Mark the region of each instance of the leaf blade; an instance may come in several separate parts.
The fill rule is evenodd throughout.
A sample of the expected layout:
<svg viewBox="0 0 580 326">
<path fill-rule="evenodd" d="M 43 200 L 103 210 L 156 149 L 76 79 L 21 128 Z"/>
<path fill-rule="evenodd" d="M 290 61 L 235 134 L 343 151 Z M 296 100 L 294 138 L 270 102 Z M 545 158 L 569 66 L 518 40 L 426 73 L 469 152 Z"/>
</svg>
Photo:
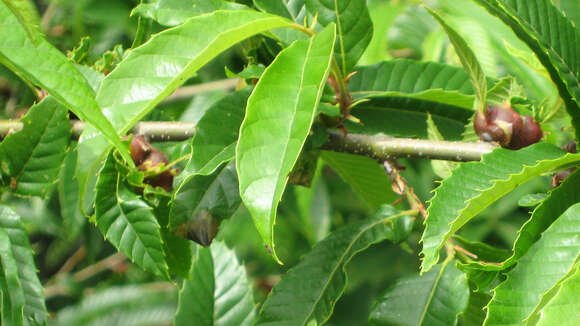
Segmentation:
<svg viewBox="0 0 580 326">
<path fill-rule="evenodd" d="M 387 239 L 396 243 L 404 240 L 409 234 L 413 226 L 413 219 L 404 212 L 398 212 L 392 206 L 384 205 L 370 220 L 348 225 L 336 231 L 317 244 L 311 252 L 307 254 L 301 262 L 290 270 L 274 287 L 262 307 L 257 324 L 261 326 L 268 325 L 306 325 L 314 319 L 319 325 L 328 320 L 336 303 L 344 291 L 347 281 L 345 267 L 353 256 L 371 245 Z"/>
<path fill-rule="evenodd" d="M 168 267 L 164 255 L 160 227 L 150 207 L 135 194 L 129 188 L 116 168 L 116 161 L 114 153 L 110 153 L 98 175 L 95 193 L 95 218 L 96 224 L 106 239 L 138 265 L 142 268 L 164 278 L 168 278 Z"/>
<path fill-rule="evenodd" d="M 437 188 L 427 211 L 426 227 L 422 237 L 423 247 L 422 253 L 424 257 L 422 264 L 422 271 L 425 272 L 435 264 L 439 258 L 439 250 L 450 236 L 482 210 L 504 194 L 512 190 L 519 185 L 542 173 L 567 164 L 571 164 L 580 161 L 580 155 L 574 154 L 566 154 L 555 146 L 545 143 L 538 143 L 518 151 L 512 151 L 500 148 L 484 156 L 481 162 L 472 162 L 463 164 L 453 171 L 451 177 L 444 180 L 441 185 Z"/>
<path fill-rule="evenodd" d="M 296 161 L 313 122 L 317 106 L 323 90 L 323 84 L 328 73 L 335 36 L 334 25 L 331 25 L 309 41 L 297 41 L 281 52 L 271 65 L 266 69 L 248 101 L 246 116 L 240 128 L 240 134 L 236 149 L 236 161 L 242 200 L 250 212 L 261 237 L 272 250 L 273 257 L 277 260 L 274 248 L 273 233 L 276 208 L 284 190 L 287 177 Z M 280 98 L 275 101 L 271 98 L 272 91 Z M 277 162 L 272 160 L 273 157 L 281 159 Z"/>
<path fill-rule="evenodd" d="M 183 326 L 192 324 L 203 326 L 252 325 L 255 317 L 255 310 L 251 288 L 244 269 L 239 263 L 234 252 L 219 241 L 215 241 L 210 248 L 199 248 L 189 279 L 185 281 L 180 291 L 178 307 L 175 318 L 175 326 Z"/>
</svg>

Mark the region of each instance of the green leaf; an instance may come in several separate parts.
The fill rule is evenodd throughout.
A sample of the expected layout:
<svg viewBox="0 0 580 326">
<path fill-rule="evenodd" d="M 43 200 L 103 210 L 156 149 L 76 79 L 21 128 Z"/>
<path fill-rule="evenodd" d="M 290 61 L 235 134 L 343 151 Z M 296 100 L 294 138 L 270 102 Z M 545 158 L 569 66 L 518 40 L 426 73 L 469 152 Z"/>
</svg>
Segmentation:
<svg viewBox="0 0 580 326">
<path fill-rule="evenodd" d="M 401 56 L 418 59 L 423 57 L 422 49 L 425 40 L 430 33 L 434 31 L 437 26 L 434 20 L 428 15 L 423 6 L 415 5 L 411 5 L 398 15 L 394 21 L 392 26 L 388 29 L 387 40 L 387 46 L 390 53 L 395 57 L 401 57 Z"/>
<path fill-rule="evenodd" d="M 242 202 L 239 193 L 239 186 L 235 168 L 235 161 L 226 165 L 223 165 L 210 175 L 196 175 L 187 179 L 174 195 L 171 208 L 169 225 L 170 229 L 181 228 L 185 236 L 200 240 L 204 243 L 209 243 L 213 237 L 209 237 L 209 231 L 211 227 L 218 226 L 221 221 L 232 216 Z"/>
<path fill-rule="evenodd" d="M 546 199 L 548 195 L 545 193 L 535 193 L 533 194 L 529 194 L 522 197 L 518 200 L 518 205 L 522 207 L 534 207 L 536 206 Z"/>
<path fill-rule="evenodd" d="M 496 260 L 494 264 L 488 264 L 482 263 L 474 264 L 470 264 L 470 267 L 486 270 L 501 270 L 509 267 L 515 264 L 529 249 L 540 237 L 543 232 L 562 214 L 572 205 L 580 202 L 580 193 L 576 190 L 580 181 L 580 169 L 567 177 L 560 186 L 552 190 L 547 197 L 533 212 L 529 220 L 518 231 L 518 235 L 513 246 L 513 252 L 511 256 L 504 261 Z"/>
<path fill-rule="evenodd" d="M 475 55 L 463 38 L 435 12 L 428 8 L 425 9 L 436 19 L 446 32 L 464 68 L 467 72 L 470 78 L 475 94 L 475 100 L 473 104 L 474 110 L 484 109 L 486 103 L 487 87 L 487 83 L 485 75 Z"/>
<path fill-rule="evenodd" d="M 272 250 L 273 257 L 278 260 L 275 252 L 273 231 L 277 206 L 286 184 L 287 178 L 297 160 L 311 127 L 329 70 L 335 35 L 334 25 L 332 24 L 310 40 L 298 41 L 282 51 L 265 71 L 249 98 L 245 118 L 240 129 L 240 134 L 236 149 L 237 163 L 241 197 L 251 214 L 257 229 L 265 242 Z"/>
<path fill-rule="evenodd" d="M 14 193 L 25 196 L 38 196 L 45 197 L 56 181 L 67 153 L 67 149 L 70 139 L 70 128 L 67 110 L 52 97 L 47 97 L 40 103 L 31 107 L 28 113 L 22 118 L 23 128 L 20 132 L 9 135 L 0 145 L 0 159 L 2 172 L 8 180 L 5 180 Z"/>
<path fill-rule="evenodd" d="M 355 107 L 352 112 L 364 124 L 347 123 L 347 128 L 350 132 L 371 134 L 382 133 L 394 136 L 427 138 L 428 133 L 427 114 L 431 115 L 435 124 L 445 139 L 460 139 L 465 127 L 473 113 L 473 90 L 468 76 L 461 68 L 448 65 L 430 62 L 420 62 L 404 59 L 400 59 L 363 67 L 358 67 L 358 72 L 349 80 L 349 90 L 356 99 L 366 98 L 371 100 Z M 492 86 L 493 80 L 488 79 L 488 84 Z"/>
<path fill-rule="evenodd" d="M 237 10 L 235 11 L 219 11 L 189 19 L 184 24 L 164 31 L 154 36 L 145 44 L 131 51 L 123 61 L 103 81 L 97 95 L 97 100 L 106 116 L 110 118 L 115 129 L 121 134 L 128 132 L 133 126 L 170 94 L 212 59 L 235 44 L 249 37 L 273 28 L 288 27 L 294 23 L 281 17 L 248 10 Z M 94 128 L 85 128 L 79 143 L 79 154 L 82 159 L 80 173 L 84 180 L 91 169 L 95 170 L 94 165 L 105 150 L 107 145 L 104 140 Z M 85 181 L 81 180 L 81 186 L 86 188 Z"/>
<path fill-rule="evenodd" d="M 174 26 L 182 24 L 188 19 L 192 17 L 197 16 L 219 10 L 241 10 L 248 9 L 248 7 L 232 2 L 221 0 L 158 0 L 151 3 L 141 2 L 131 13 L 131 15 L 138 15 L 142 17 L 151 19 L 165 26 Z"/>
<path fill-rule="evenodd" d="M 313 16 L 317 16 L 318 21 L 323 27 L 335 22 L 337 29 L 337 34 L 336 47 L 334 51 L 343 76 L 346 76 L 356 64 L 364 52 L 372 37 L 373 31 L 373 25 L 366 4 L 366 0 L 350 0 L 346 1 L 328 0 L 306 0 L 306 7 L 308 12 Z"/>
<path fill-rule="evenodd" d="M 398 212 L 392 206 L 384 205 L 377 211 L 372 219 L 348 225 L 334 232 L 315 246 L 304 258 L 301 262 L 290 270 L 272 289 L 261 310 L 257 325 L 310 325 L 311 321 L 319 325 L 324 324 L 332 313 L 335 304 L 343 294 L 347 284 L 347 278 L 345 268 L 353 256 L 372 245 L 385 240 L 389 240 L 396 243 L 405 240 L 413 229 L 413 219 L 404 212 Z"/>
<path fill-rule="evenodd" d="M 0 283 L 1 309 L 0 318 L 3 325 L 27 325 L 22 322 L 34 320 L 41 322 L 46 321 L 47 313 L 44 301 L 43 289 L 37 275 L 32 249 L 28 240 L 28 236 L 22 224 L 19 216 L 11 209 L 4 205 L 0 205 Z"/>
<path fill-rule="evenodd" d="M 34 1 L 30 0 L 3 0 L 5 4 L 12 12 L 17 18 L 21 25 L 27 32 L 30 38 L 34 40 L 37 35 L 39 35 L 40 31 L 39 27 L 40 23 L 40 17 Z"/>
<path fill-rule="evenodd" d="M 155 325 L 170 325 L 173 319 L 177 299 L 175 287 L 160 286 L 160 284 L 149 284 L 107 287 L 83 298 L 79 304 L 67 307 L 57 312 L 55 320 L 49 325 L 56 326 L 108 326 L 115 325 L 132 326 Z"/>
<path fill-rule="evenodd" d="M 208 108 L 204 115 L 199 121 L 196 126 L 195 134 L 191 142 L 192 152 L 191 158 L 180 177 L 185 180 L 190 176 L 196 174 L 208 175 L 214 172 L 218 166 L 225 162 L 232 160 L 235 156 L 235 148 L 238 137 L 238 133 L 241 124 L 244 118 L 244 113 L 247 100 L 250 94 L 250 89 L 245 89 L 226 96 Z"/>
<path fill-rule="evenodd" d="M 439 250 L 450 236 L 484 209 L 497 200 L 518 186 L 541 174 L 562 166 L 579 162 L 580 154 L 565 154 L 561 149 L 546 143 L 538 143 L 520 150 L 515 151 L 499 148 L 488 154 L 484 155 L 481 162 L 471 162 L 462 164 L 436 189 L 427 212 L 426 227 L 422 238 L 424 259 L 422 265 L 423 272 L 427 271 L 439 260 Z"/>
<path fill-rule="evenodd" d="M 567 210 L 544 232 L 539 240 L 532 245 L 526 254 L 522 256 L 517 265 L 508 274 L 507 279 L 495 288 L 493 297 L 487 307 L 488 311 L 484 325 L 521 325 L 523 320 L 527 318 L 541 300 L 541 296 L 557 284 L 560 279 L 570 272 L 580 254 L 580 239 L 577 235 L 580 231 L 580 204 L 575 204 Z"/>
<path fill-rule="evenodd" d="M 520 39 L 528 45 L 548 71 L 566 105 L 568 114 L 572 117 L 573 125 L 576 131 L 576 137 L 580 138 L 580 61 L 576 58 L 580 57 L 580 31 L 548 0 L 475 0 L 482 6 L 509 26 Z"/>
<path fill-rule="evenodd" d="M 390 325 L 394 324 L 408 326 L 443 326 L 456 325 L 458 315 L 468 306 L 469 290 L 465 275 L 455 267 L 453 260 L 446 260 L 443 264 L 437 265 L 434 269 L 423 275 L 408 276 L 400 280 L 376 301 L 372 310 L 370 318 L 374 325 Z"/>
<path fill-rule="evenodd" d="M 98 174 L 95 195 L 95 214 L 96 224 L 106 239 L 143 269 L 162 277 L 168 278 L 168 268 L 164 257 L 160 226 L 151 209 L 140 197 L 133 192 L 116 168 L 116 160 L 112 151 L 107 158 L 104 165 Z"/>
<path fill-rule="evenodd" d="M 215 241 L 210 248 L 199 248 L 189 280 L 185 280 L 179 294 L 179 302 L 175 318 L 175 326 L 193 325 L 200 326 L 253 325 L 255 317 L 255 310 L 251 286 L 243 266 L 239 264 L 234 252 L 219 241 Z"/>
<path fill-rule="evenodd" d="M 558 291 L 552 299 L 541 309 L 537 323 L 533 324 L 539 326 L 548 326 L 552 325 L 569 326 L 578 325 L 580 322 L 580 315 L 577 313 L 580 309 L 580 300 L 578 300 L 578 293 L 580 293 L 580 266 L 577 262 L 574 273 L 563 281 L 560 286 Z"/>
<path fill-rule="evenodd" d="M 339 175 L 366 204 L 370 211 L 376 211 L 381 205 L 393 203 L 399 197 L 392 191 L 391 182 L 383 167 L 374 160 L 364 156 L 328 151 L 321 151 L 321 158 Z"/>
<path fill-rule="evenodd" d="M 0 63 L 2 63 L 26 80 L 45 89 L 55 98 L 79 117 L 93 125 L 106 136 L 120 152 L 126 160 L 132 164 L 127 147 L 122 144 L 119 137 L 110 123 L 101 112 L 100 108 L 95 99 L 95 94 L 83 76 L 66 57 L 39 35 L 31 39 L 26 30 L 19 22 L 17 18 L 6 5 L 4 1 L 0 1 Z"/>
</svg>

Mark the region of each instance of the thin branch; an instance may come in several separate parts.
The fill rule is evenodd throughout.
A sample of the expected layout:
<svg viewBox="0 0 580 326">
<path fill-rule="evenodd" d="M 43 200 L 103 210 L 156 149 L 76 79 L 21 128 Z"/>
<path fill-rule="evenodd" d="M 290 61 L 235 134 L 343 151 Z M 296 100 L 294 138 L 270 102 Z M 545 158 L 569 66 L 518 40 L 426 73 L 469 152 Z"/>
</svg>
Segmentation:
<svg viewBox="0 0 580 326">
<path fill-rule="evenodd" d="M 420 139 L 398 138 L 380 135 L 373 136 L 358 134 L 349 134 L 345 136 L 341 133 L 329 130 L 330 137 L 323 149 L 362 155 L 370 157 L 382 162 L 396 158 L 414 158 L 435 159 L 453 161 L 479 161 L 482 155 L 491 152 L 496 146 L 490 143 L 480 142 L 432 141 Z M 134 134 L 144 134 L 152 141 L 181 141 L 192 137 L 195 131 L 195 123 L 179 122 L 138 122 L 130 132 Z M 0 121 L 0 137 L 22 130 L 22 122 L 13 120 Z M 73 138 L 77 140 L 84 127 L 84 121 L 71 121 Z"/>
<path fill-rule="evenodd" d="M 342 152 L 364 155 L 378 160 L 382 162 L 390 159 L 399 158 L 423 158 L 453 161 L 477 161 L 481 159 L 482 155 L 490 152 L 497 147 L 491 143 L 479 142 L 435 141 L 419 139 L 397 138 L 381 135 L 372 136 L 359 134 L 349 134 L 345 136 L 341 133 L 333 131 L 329 131 L 330 137 L 324 147 L 326 149 Z"/>
</svg>

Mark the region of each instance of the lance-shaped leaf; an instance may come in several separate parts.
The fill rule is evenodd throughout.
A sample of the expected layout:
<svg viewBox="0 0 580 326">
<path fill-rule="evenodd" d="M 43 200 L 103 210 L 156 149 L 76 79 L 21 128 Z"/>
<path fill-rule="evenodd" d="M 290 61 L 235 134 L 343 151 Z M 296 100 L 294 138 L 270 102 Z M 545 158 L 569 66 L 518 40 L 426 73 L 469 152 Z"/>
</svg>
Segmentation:
<svg viewBox="0 0 580 326">
<path fill-rule="evenodd" d="M 330 0 L 306 0 L 306 6 L 307 10 L 313 17 L 317 16 L 318 22 L 324 26 L 334 22 L 337 27 L 336 43 L 335 52 L 339 66 L 344 77 L 354 67 L 372 39 L 373 27 L 369 12 L 365 0 L 346 0 L 342 1 Z"/>
<path fill-rule="evenodd" d="M 253 219 L 257 229 L 265 242 L 272 250 L 272 255 L 277 259 L 274 248 L 273 231 L 277 206 L 286 185 L 287 177 L 296 162 L 313 122 L 329 69 L 335 36 L 334 23 L 310 40 L 297 41 L 281 52 L 270 66 L 266 69 L 249 99 L 245 118 L 242 124 L 236 150 L 238 175 L 240 184 L 240 194 Z"/>
<path fill-rule="evenodd" d="M 481 162 L 471 162 L 463 164 L 453 171 L 451 176 L 443 181 L 441 185 L 436 189 L 427 212 L 426 227 L 422 237 L 424 258 L 422 265 L 423 272 L 427 271 L 439 260 L 439 251 L 449 237 L 480 212 L 498 199 L 518 186 L 541 174 L 562 166 L 580 162 L 580 154 L 566 154 L 555 146 L 545 143 L 538 143 L 520 150 L 515 151 L 499 148 L 488 154 L 484 155 Z"/>
<path fill-rule="evenodd" d="M 519 259 L 518 263 L 508 275 L 506 280 L 495 288 L 493 297 L 487 307 L 488 311 L 484 325 L 521 325 L 526 318 L 533 312 L 535 306 L 540 303 L 541 296 L 555 286 L 559 280 L 568 274 L 573 267 L 580 254 L 580 216 L 580 204 L 575 204 L 567 210 L 544 232 L 539 240 L 533 244 L 526 254 Z"/>
<path fill-rule="evenodd" d="M 50 325 L 56 326 L 105 325 L 139 326 L 146 325 L 170 325 L 174 315 L 177 296 L 174 287 L 161 286 L 157 284 L 143 284 L 118 287 L 109 287 L 83 298 L 79 304 L 67 307 L 59 311 Z"/>
<path fill-rule="evenodd" d="M 281 17 L 249 10 L 238 10 L 234 11 L 220 11 L 195 17 L 176 27 L 168 29 L 154 36 L 146 43 L 130 52 L 126 58 L 103 81 L 97 95 L 97 100 L 103 109 L 106 116 L 110 118 L 114 127 L 119 133 L 124 134 L 166 97 L 197 72 L 202 67 L 221 53 L 242 40 L 270 29 L 291 26 L 293 22 Z M 107 146 L 102 136 L 93 128 L 85 128 L 79 143 L 79 154 L 83 161 L 79 164 L 81 187 L 85 188 L 84 180 L 95 163 L 105 150 Z"/>
<path fill-rule="evenodd" d="M 474 110 L 480 110 L 484 108 L 486 104 L 487 84 L 485 75 L 475 55 L 463 38 L 435 12 L 428 8 L 425 9 L 436 19 L 446 32 L 464 68 L 467 72 L 472 83 L 472 86 L 475 92 L 475 100 L 473 104 Z"/>
<path fill-rule="evenodd" d="M 162 277 L 168 277 L 168 268 L 164 257 L 160 226 L 151 209 L 138 195 L 134 193 L 116 168 L 116 160 L 113 152 L 110 153 L 98 175 L 95 193 L 95 214 L 96 224 L 106 239 L 143 269 Z"/>
<path fill-rule="evenodd" d="M 393 203 L 399 197 L 392 191 L 391 182 L 383 167 L 374 160 L 370 158 L 358 155 L 327 151 L 322 151 L 321 157 L 352 189 L 357 194 L 361 197 L 371 211 L 376 211 L 381 205 Z"/>
<path fill-rule="evenodd" d="M 179 295 L 179 301 L 175 321 L 176 326 L 196 325 L 203 326 L 248 326 L 253 325 L 255 317 L 255 309 L 251 286 L 248 280 L 243 266 L 238 263 L 235 253 L 219 241 L 215 241 L 210 248 L 200 248 L 197 252 L 196 259 L 189 279 L 185 281 Z"/>
<path fill-rule="evenodd" d="M 231 217 L 241 204 L 241 199 L 239 193 L 239 186 L 235 168 L 235 161 L 219 168 L 213 173 L 209 175 L 196 175 L 188 178 L 174 195 L 171 208 L 169 225 L 171 230 L 177 228 L 184 236 L 204 245 L 209 245 L 214 237 L 220 222 L 224 219 Z"/>
<path fill-rule="evenodd" d="M 43 288 L 38 278 L 31 247 L 26 233 L 18 215 L 8 207 L 0 205 L 0 267 L 1 317 L 2 325 L 24 325 L 23 322 L 33 320 L 40 322 L 46 321 L 47 314 L 44 299 Z"/>
<path fill-rule="evenodd" d="M 580 293 L 580 264 L 577 263 L 574 273 L 563 281 L 560 286 L 558 291 L 550 301 L 541 309 L 537 323 L 533 324 L 539 326 L 549 326 L 553 325 L 568 326 L 572 326 L 580 324 L 580 316 L 577 311 L 580 311 L 580 300 L 578 300 L 578 293 Z"/>
<path fill-rule="evenodd" d="M 445 326 L 456 325 L 458 316 L 468 305 L 469 289 L 465 275 L 455 267 L 453 260 L 448 260 L 421 276 L 417 275 L 404 278 L 399 281 L 376 301 L 371 313 L 370 320 L 376 325 L 426 326 Z"/>
<path fill-rule="evenodd" d="M 17 17 L 9 8 L 4 1 L 0 1 L 0 63 L 5 65 L 26 80 L 45 89 L 60 102 L 82 119 L 92 124 L 108 138 L 117 148 L 126 160 L 130 162 L 130 156 L 127 148 L 121 142 L 119 137 L 110 123 L 101 112 L 99 106 L 95 100 L 95 94 L 82 75 L 65 56 L 50 44 L 38 33 L 29 36 L 30 29 L 25 29 L 20 23 Z"/>
<path fill-rule="evenodd" d="M 0 159 L 2 172 L 7 180 L 4 180 L 10 187 L 14 193 L 21 195 L 44 197 L 56 181 L 58 175 L 64 160 L 70 139 L 70 128 L 67 110 L 52 97 L 47 97 L 40 103 L 31 107 L 28 113 L 22 118 L 23 128 L 20 132 L 8 136 L 0 145 Z"/>
<path fill-rule="evenodd" d="M 246 6 L 232 2 L 223 0 L 158 0 L 151 3 L 146 3 L 142 2 L 132 11 L 131 15 L 139 15 L 153 20 L 164 26 L 175 26 L 183 23 L 189 18 L 203 14 L 219 10 L 238 10 L 249 9 Z"/>
<path fill-rule="evenodd" d="M 563 213 L 571 206 L 576 203 L 580 202 L 580 193 L 577 189 L 580 182 L 580 169 L 565 178 L 561 185 L 550 192 L 548 196 L 534 210 L 529 220 L 518 231 L 518 235 L 513 246 L 513 252 L 511 256 L 503 261 L 494 260 L 482 261 L 466 264 L 471 268 L 476 268 L 486 270 L 501 270 L 509 267 L 516 263 L 521 256 L 525 254 L 528 250 L 540 237 L 543 232 Z M 485 263 L 490 261 L 491 264 Z"/>
<path fill-rule="evenodd" d="M 315 246 L 313 250 L 305 256 L 304 260 L 290 270 L 275 286 L 264 303 L 258 321 L 257 325 L 310 325 L 314 321 L 316 325 L 324 324 L 332 313 L 335 304 L 343 294 L 347 284 L 347 277 L 344 269 L 354 255 L 372 245 L 388 239 L 395 243 L 405 240 L 412 230 L 414 220 L 403 212 L 398 212 L 391 206 L 386 205 L 381 207 L 374 217 L 370 220 L 346 226 L 334 232 Z"/>
<path fill-rule="evenodd" d="M 40 17 L 35 4 L 33 0 L 4 0 L 4 3 L 11 9 L 12 13 L 16 16 L 23 28 L 27 30 L 28 35 L 34 38 L 39 31 Z"/>
<path fill-rule="evenodd" d="M 235 148 L 238 137 L 238 132 L 244 117 L 244 113 L 247 99 L 250 94 L 250 89 L 246 89 L 235 93 L 228 95 L 214 104 L 208 109 L 196 125 L 195 134 L 191 141 L 192 151 L 191 159 L 180 176 L 180 178 L 186 179 L 190 176 L 196 174 L 209 175 L 220 165 L 224 162 L 232 160 L 235 156 Z"/>
<path fill-rule="evenodd" d="M 554 6 L 550 0 L 475 0 L 492 14 L 498 17 L 513 30 L 518 37 L 527 44 L 546 68 L 566 105 L 567 111 L 571 118 L 578 138 L 580 134 L 580 59 L 580 31 Z"/>
<path fill-rule="evenodd" d="M 362 103 L 353 109 L 352 114 L 362 121 L 362 125 L 348 122 L 347 127 L 350 132 L 374 134 L 382 132 L 394 136 L 427 138 L 427 115 L 430 114 L 436 126 L 441 132 L 445 139 L 460 139 L 462 134 L 469 119 L 473 114 L 473 90 L 468 76 L 462 68 L 453 66 L 431 62 L 420 62 L 404 59 L 400 59 L 357 68 L 358 72 L 349 81 L 349 91 L 357 99 L 369 99 L 369 102 Z M 488 87 L 492 86 L 495 81 L 487 78 Z"/>
</svg>

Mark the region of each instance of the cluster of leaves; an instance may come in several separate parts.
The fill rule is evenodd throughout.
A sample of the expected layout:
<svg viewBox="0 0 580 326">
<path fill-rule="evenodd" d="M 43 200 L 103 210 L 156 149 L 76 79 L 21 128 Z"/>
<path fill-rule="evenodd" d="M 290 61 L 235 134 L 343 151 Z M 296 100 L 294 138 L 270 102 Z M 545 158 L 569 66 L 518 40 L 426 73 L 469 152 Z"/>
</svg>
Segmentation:
<svg viewBox="0 0 580 326">
<path fill-rule="evenodd" d="M 563 152 L 559 146 L 580 134 L 580 30 L 561 10 L 577 13 L 580 7 L 573 1 L 560 0 L 560 9 L 548 0 L 479 0 L 459 4 L 450 0 L 427 2 L 430 9 L 400 1 L 262 0 L 247 1 L 203 0 L 161 0 L 139 3 L 130 14 L 138 21 L 131 46 L 121 45 L 95 59 L 86 37 L 67 57 L 51 41 L 51 15 L 58 11 L 59 1 L 51 2 L 41 20 L 33 1 L 0 0 L 0 62 L 9 85 L 16 83 L 38 98 L 21 120 L 23 130 L 7 135 L 0 145 L 0 295 L 1 325 L 159 325 L 173 322 L 177 325 L 305 325 L 361 323 L 334 312 L 345 292 L 356 296 L 365 281 L 375 284 L 361 313 L 363 321 L 378 325 L 544 325 L 578 325 L 580 252 L 580 171 L 573 172 L 557 187 L 548 191 L 544 175 L 579 165 L 580 154 Z M 331 128 L 360 134 L 462 141 L 473 141 L 472 120 L 477 109 L 507 101 L 521 114 L 532 114 L 546 133 L 544 141 L 516 151 L 499 148 L 483 156 L 482 161 L 465 163 L 405 161 L 409 171 L 388 170 L 369 157 L 335 152 L 324 146 Z M 137 168 L 125 137 L 141 119 L 196 122 L 195 135 L 190 140 L 165 144 L 163 149 L 180 169 L 171 187 L 153 188 L 149 179 L 166 170 Z M 167 98 L 184 84 L 197 84 L 221 74 L 225 65 L 227 74 L 240 79 L 234 92 L 195 97 L 190 103 L 173 104 Z M 519 201 L 534 210 L 507 223 L 480 225 L 483 217 L 498 222 L 502 202 L 514 208 L 514 198 L 501 199 L 517 189 L 544 191 Z M 117 270 L 108 278 L 99 279 L 99 292 L 85 296 L 82 285 L 103 267 Z M 72 140 L 68 110 L 86 124 L 77 142 Z M 434 174 L 443 179 L 431 196 L 424 221 L 421 201 L 429 198 Z M 398 251 L 384 267 L 376 248 Z M 109 265 L 119 252 L 135 265 Z M 87 256 L 88 267 L 71 274 L 81 256 Z M 281 270 L 273 261 L 291 266 L 277 281 L 271 276 Z M 38 274 L 32 249 L 45 259 Z M 67 296 L 85 297 L 74 305 L 61 299 Z M 255 243 L 244 254 L 244 235 Z M 56 273 L 62 259 L 81 246 Z M 406 259 L 409 264 L 397 273 L 395 266 Z M 361 251 L 370 252 L 366 269 Z M 235 251 L 248 261 L 240 264 Z"/>
</svg>

